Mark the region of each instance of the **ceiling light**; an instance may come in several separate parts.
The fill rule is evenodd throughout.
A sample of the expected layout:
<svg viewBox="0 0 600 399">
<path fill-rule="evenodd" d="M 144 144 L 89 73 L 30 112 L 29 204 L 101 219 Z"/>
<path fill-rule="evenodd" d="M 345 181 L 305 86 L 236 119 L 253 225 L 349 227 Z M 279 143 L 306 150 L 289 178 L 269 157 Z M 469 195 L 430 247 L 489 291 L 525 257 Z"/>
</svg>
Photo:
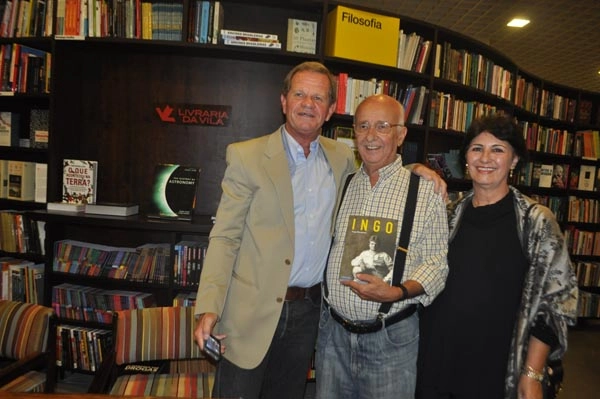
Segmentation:
<svg viewBox="0 0 600 399">
<path fill-rule="evenodd" d="M 517 18 L 513 18 L 507 25 L 507 26 L 512 27 L 518 27 L 520 28 L 528 24 L 529 24 L 530 20 Z"/>
</svg>

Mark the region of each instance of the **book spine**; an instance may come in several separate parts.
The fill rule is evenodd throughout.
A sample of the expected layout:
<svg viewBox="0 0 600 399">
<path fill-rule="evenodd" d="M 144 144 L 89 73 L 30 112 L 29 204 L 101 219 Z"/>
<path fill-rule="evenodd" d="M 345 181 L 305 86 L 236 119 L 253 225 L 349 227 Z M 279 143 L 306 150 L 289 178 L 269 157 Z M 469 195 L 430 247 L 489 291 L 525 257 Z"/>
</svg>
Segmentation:
<svg viewBox="0 0 600 399">
<path fill-rule="evenodd" d="M 277 40 L 278 38 L 277 34 L 272 34 L 256 32 L 242 31 L 225 29 L 221 29 L 221 35 L 224 36 L 228 35 L 231 36 L 242 36 L 256 38 L 261 38 L 266 39 Z"/>
<path fill-rule="evenodd" d="M 281 43 L 269 42 L 251 41 L 232 39 L 227 39 L 223 41 L 225 45 L 231 45 L 251 47 L 281 49 Z"/>
</svg>

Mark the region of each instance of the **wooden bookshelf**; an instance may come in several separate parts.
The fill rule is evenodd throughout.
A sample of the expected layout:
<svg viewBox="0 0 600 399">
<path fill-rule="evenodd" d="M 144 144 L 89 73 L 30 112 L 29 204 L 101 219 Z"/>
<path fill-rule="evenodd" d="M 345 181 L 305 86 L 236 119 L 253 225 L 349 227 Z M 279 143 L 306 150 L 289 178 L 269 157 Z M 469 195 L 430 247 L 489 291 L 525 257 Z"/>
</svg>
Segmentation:
<svg viewBox="0 0 600 399">
<path fill-rule="evenodd" d="M 516 117 L 519 121 L 573 134 L 579 130 L 600 130 L 600 94 L 558 85 L 524 71 L 505 56 L 485 44 L 443 28 L 399 15 L 401 28 L 405 34 L 415 33 L 432 44 L 428 60 L 421 72 L 327 56 L 324 52 L 327 13 L 342 2 L 324 0 L 262 1 L 224 1 L 224 29 L 276 33 L 285 49 L 288 18 L 318 21 L 318 40 L 315 54 L 296 53 L 278 50 L 187 42 L 191 27 L 191 0 L 182 0 L 182 40 L 147 40 L 118 36 L 90 37 L 84 33 L 71 40 L 59 37 L 0 38 L 0 44 L 25 43 L 52 52 L 50 94 L 0 96 L 0 111 L 22 110 L 25 114 L 31 108 L 44 107 L 50 110 L 50 136 L 48 149 L 0 148 L 0 157 L 48 163 L 47 201 L 58 201 L 61 197 L 62 160 L 68 158 L 98 160 L 98 201 L 140 203 L 140 215 L 124 218 L 45 212 L 43 204 L 0 199 L 1 208 L 31 211 L 29 217 L 46 222 L 46 283 L 45 302 L 50 304 L 52 287 L 66 281 L 76 280 L 90 286 L 100 286 L 116 282 L 90 278 L 78 279 L 52 270 L 53 241 L 70 238 L 108 245 L 127 246 L 164 242 L 172 246 L 184 238 L 206 239 L 212 225 L 209 215 L 214 215 L 221 195 L 220 183 L 225 169 L 225 149 L 228 144 L 271 133 L 284 121 L 280 108 L 280 91 L 284 77 L 293 66 L 305 60 L 320 60 L 336 74 L 345 73 L 357 79 L 396 81 L 400 87 L 423 87 L 427 94 L 421 122 L 409 124 L 407 139 L 417 160 L 426 161 L 428 153 L 440 153 L 459 147 L 472 114 L 462 125 L 438 124 L 432 111 L 432 97 L 444 95 L 456 104 L 473 104 L 489 110 L 500 110 Z M 195 216 L 193 223 L 151 222 L 146 219 L 154 168 L 159 162 L 196 166 L 201 169 Z M 204 109 L 216 106 L 227 107 L 229 113 L 225 126 L 199 123 L 171 123 L 162 120 L 157 111 L 167 106 L 177 109 Z M 570 196 L 599 200 L 598 190 L 587 192 L 577 190 L 519 186 L 525 193 L 566 199 Z M 154 292 L 158 304 L 168 305 L 181 290 L 174 284 L 141 287 L 121 281 L 115 284 L 124 289 L 132 288 Z M 475 60 L 483 59 L 502 74 L 496 82 L 474 82 L 475 69 L 458 71 L 466 65 L 472 68 Z M 555 117 L 541 110 L 543 92 L 567 99 L 566 114 Z M 553 154 L 532 150 L 532 159 L 539 162 L 578 165 L 585 161 L 570 154 Z M 326 128 L 352 125 L 351 115 L 335 114 Z M 466 180 L 449 179 L 450 190 L 463 190 L 470 186 Z M 586 160 L 592 164 L 600 168 L 598 160 Z"/>
</svg>

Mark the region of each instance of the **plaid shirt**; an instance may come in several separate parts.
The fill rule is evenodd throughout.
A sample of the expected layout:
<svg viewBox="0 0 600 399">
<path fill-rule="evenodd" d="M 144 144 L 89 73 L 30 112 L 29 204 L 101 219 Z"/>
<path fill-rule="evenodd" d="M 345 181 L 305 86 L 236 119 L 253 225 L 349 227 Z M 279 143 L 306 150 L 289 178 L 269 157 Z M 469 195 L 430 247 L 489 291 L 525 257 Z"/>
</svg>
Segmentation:
<svg viewBox="0 0 600 399">
<path fill-rule="evenodd" d="M 401 156 L 395 162 L 380 169 L 378 182 L 372 188 L 367 174 L 361 168 L 352 179 L 348 186 L 336 220 L 335 235 L 328 262 L 326 275 L 328 290 L 327 302 L 339 313 L 351 320 L 373 320 L 378 316 L 380 303 L 362 300 L 348 288 L 338 283 L 348 221 L 350 216 L 368 216 L 398 220 L 396 243 L 399 236 L 411 172 L 402 167 Z M 413 226 L 410 238 L 404 273 L 402 280 L 415 280 L 423 286 L 425 293 L 411 299 L 394 303 L 388 314 L 392 315 L 413 303 L 429 305 L 444 287 L 448 271 L 447 259 L 448 231 L 446 208 L 440 195 L 436 194 L 432 182 L 421 179 L 418 194 Z"/>
</svg>

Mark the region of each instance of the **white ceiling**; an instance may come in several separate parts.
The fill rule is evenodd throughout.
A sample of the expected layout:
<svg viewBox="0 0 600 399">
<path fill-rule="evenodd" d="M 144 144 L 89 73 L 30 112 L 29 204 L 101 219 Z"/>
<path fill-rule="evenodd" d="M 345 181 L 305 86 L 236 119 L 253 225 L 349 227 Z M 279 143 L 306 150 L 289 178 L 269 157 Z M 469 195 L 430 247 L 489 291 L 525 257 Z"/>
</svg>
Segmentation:
<svg viewBox="0 0 600 399">
<path fill-rule="evenodd" d="M 466 35 L 488 45 L 508 57 L 524 71 L 538 77 L 558 84 L 600 93 L 600 4 L 600 0 L 407 0 L 344 0 L 345 4 L 381 10 L 423 21 Z M 518 15 L 524 16 L 531 20 L 530 24 L 521 29 L 505 27 L 508 21 Z"/>
</svg>

